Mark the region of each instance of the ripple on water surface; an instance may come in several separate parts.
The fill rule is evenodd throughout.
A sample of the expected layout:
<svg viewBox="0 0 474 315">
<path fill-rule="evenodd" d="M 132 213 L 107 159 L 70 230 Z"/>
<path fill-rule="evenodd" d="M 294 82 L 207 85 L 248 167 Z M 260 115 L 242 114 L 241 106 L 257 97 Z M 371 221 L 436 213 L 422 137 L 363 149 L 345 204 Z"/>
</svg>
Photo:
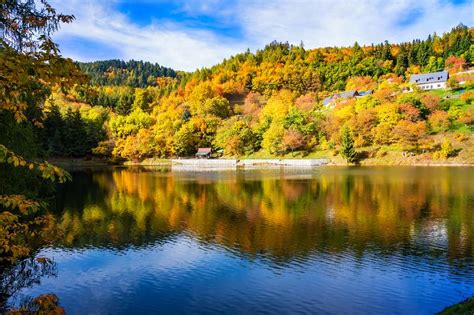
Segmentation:
<svg viewBox="0 0 474 315">
<path fill-rule="evenodd" d="M 54 292 L 69 314 L 100 313 L 126 314 L 135 313 L 252 313 L 409 313 L 430 314 L 474 294 L 474 268 L 472 252 L 474 236 L 474 187 L 467 184 L 474 174 L 471 169 L 377 168 L 336 168 L 311 171 L 276 170 L 209 173 L 177 173 L 122 169 L 111 171 L 73 173 L 74 181 L 60 192 L 55 228 L 61 234 L 51 247 L 42 249 L 37 255 L 52 258 L 57 265 L 57 276 L 44 276 L 38 284 L 23 289 L 9 301 L 17 304 L 20 297 Z"/>
</svg>

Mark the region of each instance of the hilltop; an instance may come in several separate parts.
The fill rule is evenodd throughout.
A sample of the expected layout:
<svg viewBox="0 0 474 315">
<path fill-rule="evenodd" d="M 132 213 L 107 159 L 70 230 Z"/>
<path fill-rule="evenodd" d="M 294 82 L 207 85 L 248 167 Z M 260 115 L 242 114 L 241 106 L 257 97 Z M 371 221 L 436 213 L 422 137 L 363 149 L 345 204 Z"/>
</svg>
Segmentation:
<svg viewBox="0 0 474 315">
<path fill-rule="evenodd" d="M 110 86 L 123 86 L 138 87 L 155 86 L 159 83 L 159 78 L 167 77 L 174 78 L 178 75 L 175 70 L 160 65 L 156 63 L 145 62 L 132 60 L 126 61 L 115 59 L 111 60 L 107 60 L 90 62 L 79 62 L 77 63 L 79 67 L 89 78 L 92 85 Z"/>
</svg>

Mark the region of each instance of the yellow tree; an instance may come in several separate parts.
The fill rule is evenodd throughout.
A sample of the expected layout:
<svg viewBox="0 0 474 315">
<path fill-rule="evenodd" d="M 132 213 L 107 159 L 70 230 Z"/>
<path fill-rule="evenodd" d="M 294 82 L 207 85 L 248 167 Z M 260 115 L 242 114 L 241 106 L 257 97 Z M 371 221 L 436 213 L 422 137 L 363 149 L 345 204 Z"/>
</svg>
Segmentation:
<svg viewBox="0 0 474 315">
<path fill-rule="evenodd" d="M 57 46 L 50 38 L 51 33 L 58 29 L 60 23 L 68 23 L 74 20 L 73 16 L 58 14 L 45 0 L 38 3 L 31 1 L 21 1 L 5 0 L 0 3 L 0 16 L 2 24 L 2 31 L 0 41 L 0 113 L 4 120 L 10 117 L 18 124 L 31 124 L 38 127 L 42 127 L 40 112 L 46 98 L 54 86 L 72 87 L 74 83 L 80 83 L 84 78 L 72 61 L 61 57 Z M 17 193 L 9 186 L 0 187 L 0 262 L 13 262 L 18 258 L 28 254 L 29 248 L 22 243 L 25 238 L 33 236 L 30 227 L 39 224 L 41 219 L 37 218 L 31 219 L 31 215 L 43 206 L 43 203 L 28 198 L 24 195 Z M 16 153 L 4 143 L 0 143 L 0 167 L 3 177 L 12 175 L 15 169 L 24 169 L 19 174 L 31 173 L 40 175 L 45 179 L 52 181 L 58 180 L 63 183 L 69 175 L 61 169 L 47 162 L 30 161 Z M 14 181 L 18 181 L 19 177 L 15 177 Z"/>
</svg>

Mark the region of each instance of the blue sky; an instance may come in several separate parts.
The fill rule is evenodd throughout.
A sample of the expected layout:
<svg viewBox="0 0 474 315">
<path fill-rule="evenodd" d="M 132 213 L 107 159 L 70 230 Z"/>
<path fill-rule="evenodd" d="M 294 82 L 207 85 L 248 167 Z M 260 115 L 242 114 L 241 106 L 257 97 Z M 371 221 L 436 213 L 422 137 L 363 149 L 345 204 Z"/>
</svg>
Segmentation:
<svg viewBox="0 0 474 315">
<path fill-rule="evenodd" d="M 236 0 L 232 1 L 202 0 L 50 0 L 51 4 L 63 13 L 75 15 L 76 19 L 73 23 L 62 27 L 55 37 L 64 55 L 80 61 L 100 60 L 113 58 L 147 60 L 177 69 L 191 71 L 204 66 L 211 66 L 230 56 L 249 48 L 253 51 L 274 40 L 299 44 L 302 40 L 307 48 L 350 45 L 357 41 L 361 44 L 377 43 L 386 40 L 393 42 L 422 38 L 433 32 L 443 33 L 459 23 L 474 26 L 474 0 L 291 0 Z"/>
</svg>

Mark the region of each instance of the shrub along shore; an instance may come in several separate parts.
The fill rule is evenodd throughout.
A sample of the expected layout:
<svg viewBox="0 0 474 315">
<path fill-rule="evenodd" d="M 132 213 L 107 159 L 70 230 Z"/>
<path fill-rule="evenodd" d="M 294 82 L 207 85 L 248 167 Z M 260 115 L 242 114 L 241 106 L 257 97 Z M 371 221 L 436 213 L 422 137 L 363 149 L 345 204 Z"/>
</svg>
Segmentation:
<svg viewBox="0 0 474 315">
<path fill-rule="evenodd" d="M 437 315 L 470 315 L 474 314 L 474 296 L 472 297 L 467 299 L 459 303 L 446 308 Z"/>
</svg>

